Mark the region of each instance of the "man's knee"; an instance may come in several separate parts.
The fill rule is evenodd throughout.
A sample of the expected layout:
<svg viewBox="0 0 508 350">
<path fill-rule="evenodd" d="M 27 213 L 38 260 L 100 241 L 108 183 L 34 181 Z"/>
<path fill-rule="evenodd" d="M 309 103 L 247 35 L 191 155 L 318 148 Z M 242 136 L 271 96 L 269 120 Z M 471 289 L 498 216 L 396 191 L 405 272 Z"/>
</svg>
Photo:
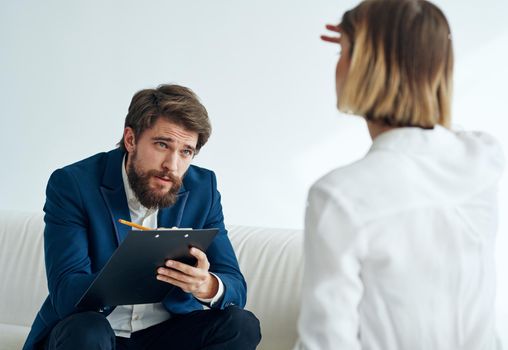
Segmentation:
<svg viewBox="0 0 508 350">
<path fill-rule="evenodd" d="M 224 328 L 236 333 L 248 343 L 257 345 L 260 342 L 261 338 L 260 324 L 259 321 L 253 313 L 249 311 L 235 307 L 228 307 L 223 310 L 224 314 L 223 321 Z"/>
<path fill-rule="evenodd" d="M 102 315 L 96 312 L 83 312 L 74 314 L 59 322 L 52 331 L 49 337 L 49 349 L 64 349 L 68 348 L 78 349 L 83 348 L 94 349 L 111 349 L 114 347 L 115 335 L 107 319 Z"/>
</svg>

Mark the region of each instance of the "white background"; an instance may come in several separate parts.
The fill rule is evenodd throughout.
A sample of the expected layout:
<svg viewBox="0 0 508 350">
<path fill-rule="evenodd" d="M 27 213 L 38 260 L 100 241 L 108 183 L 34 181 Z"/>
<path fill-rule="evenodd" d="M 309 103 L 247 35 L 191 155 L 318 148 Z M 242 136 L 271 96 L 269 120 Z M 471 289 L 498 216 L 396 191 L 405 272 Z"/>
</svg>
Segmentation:
<svg viewBox="0 0 508 350">
<path fill-rule="evenodd" d="M 337 23 L 343 11 L 355 5 L 357 1 L 339 0 L 173 1 L 76 1 L 54 0 L 44 1 L 0 0 L 0 116 L 1 134 L 0 209 L 42 211 L 46 181 L 53 170 L 101 151 L 111 150 L 121 137 L 123 122 L 131 97 L 137 90 L 171 82 L 189 86 L 197 93 L 209 111 L 214 129 L 211 139 L 194 162 L 217 172 L 227 224 L 302 228 L 306 192 L 312 182 L 329 170 L 357 159 L 369 149 L 370 141 L 364 123 L 358 118 L 340 115 L 335 109 L 334 72 L 338 48 L 319 41 L 325 23 Z M 507 0 L 441 0 L 436 2 L 444 11 L 451 23 L 455 52 L 454 122 L 464 128 L 489 131 L 507 148 L 508 25 L 505 20 L 508 9 Z M 500 226 L 498 243 L 499 325 L 502 334 L 508 334 L 508 305 L 507 238 L 508 182 L 505 172 L 500 189 Z"/>
</svg>

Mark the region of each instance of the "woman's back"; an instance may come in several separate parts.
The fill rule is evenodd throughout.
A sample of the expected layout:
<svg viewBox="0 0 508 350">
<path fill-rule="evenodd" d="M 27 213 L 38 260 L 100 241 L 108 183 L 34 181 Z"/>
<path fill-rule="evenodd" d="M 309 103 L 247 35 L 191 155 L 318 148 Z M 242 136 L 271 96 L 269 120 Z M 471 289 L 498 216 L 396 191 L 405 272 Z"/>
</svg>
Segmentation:
<svg viewBox="0 0 508 350">
<path fill-rule="evenodd" d="M 416 128 L 400 128 L 386 132 L 375 138 L 371 149 L 365 158 L 349 166 L 337 169 L 320 179 L 310 191 L 306 222 L 308 262 L 303 292 L 325 307 L 329 325 L 323 331 L 322 343 L 314 348 L 354 348 L 360 344 L 365 349 L 495 349 L 494 314 L 495 281 L 494 268 L 494 241 L 496 229 L 496 187 L 503 165 L 503 157 L 496 143 L 485 134 L 455 133 L 438 126 L 431 130 Z M 359 342 L 352 337 L 351 326 L 359 330 Z M 312 312 L 304 311 L 301 318 L 313 317 Z M 322 261 L 329 261 L 329 266 L 323 266 Z"/>
</svg>

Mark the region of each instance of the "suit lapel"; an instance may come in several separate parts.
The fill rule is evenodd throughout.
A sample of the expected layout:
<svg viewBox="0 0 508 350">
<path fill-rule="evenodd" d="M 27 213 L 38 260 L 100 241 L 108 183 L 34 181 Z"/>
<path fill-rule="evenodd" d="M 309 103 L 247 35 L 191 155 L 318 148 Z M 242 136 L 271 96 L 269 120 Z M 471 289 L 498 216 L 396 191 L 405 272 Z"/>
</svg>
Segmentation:
<svg viewBox="0 0 508 350">
<path fill-rule="evenodd" d="M 121 170 L 124 152 L 117 148 L 116 150 L 109 152 L 103 179 L 102 185 L 100 189 L 108 209 L 115 231 L 118 244 L 121 243 L 131 229 L 129 227 L 118 222 L 118 219 L 131 220 L 129 208 L 128 207 L 126 195 L 123 183 Z"/>
</svg>

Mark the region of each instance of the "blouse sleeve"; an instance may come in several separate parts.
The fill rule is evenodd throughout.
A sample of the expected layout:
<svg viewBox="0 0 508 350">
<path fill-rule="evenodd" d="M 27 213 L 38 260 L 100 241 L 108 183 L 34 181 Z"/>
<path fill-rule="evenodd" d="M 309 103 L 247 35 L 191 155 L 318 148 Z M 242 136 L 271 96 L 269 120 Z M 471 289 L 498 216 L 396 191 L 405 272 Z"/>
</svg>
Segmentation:
<svg viewBox="0 0 508 350">
<path fill-rule="evenodd" d="M 331 194 L 324 189 L 313 187 L 309 193 L 305 219 L 304 254 L 304 265 L 301 312 L 298 324 L 300 340 L 295 348 L 313 350 L 342 349 L 346 350 L 361 349 L 359 338 L 359 306 L 363 291 L 363 286 L 360 277 L 361 266 L 360 261 L 361 251 L 360 236 L 351 216 L 351 210 L 339 196 Z"/>
</svg>

